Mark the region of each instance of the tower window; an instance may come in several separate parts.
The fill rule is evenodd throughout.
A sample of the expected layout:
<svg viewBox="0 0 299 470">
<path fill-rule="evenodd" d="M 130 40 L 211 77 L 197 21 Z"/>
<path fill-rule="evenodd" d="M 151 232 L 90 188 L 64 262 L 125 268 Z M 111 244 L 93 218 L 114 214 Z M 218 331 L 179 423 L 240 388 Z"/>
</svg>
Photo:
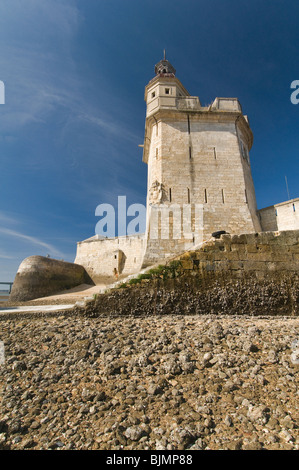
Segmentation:
<svg viewBox="0 0 299 470">
<path fill-rule="evenodd" d="M 189 148 L 189 159 L 192 159 L 192 149 L 190 145 Z"/>
<path fill-rule="evenodd" d="M 165 88 L 165 94 L 169 95 L 170 93 L 170 88 Z"/>
<path fill-rule="evenodd" d="M 190 135 L 190 119 L 189 115 L 187 115 L 188 127 L 188 132 Z"/>
<path fill-rule="evenodd" d="M 295 212 L 296 211 L 294 202 L 293 204 L 293 211 Z"/>
<path fill-rule="evenodd" d="M 222 188 L 222 202 L 224 203 L 225 202 L 224 195 L 224 191 Z"/>
<path fill-rule="evenodd" d="M 187 199 L 189 205 L 190 203 L 190 190 L 191 189 L 187 188 Z"/>
<path fill-rule="evenodd" d="M 172 195 L 171 188 L 169 188 L 169 197 L 170 203 L 172 200 Z"/>
<path fill-rule="evenodd" d="M 213 147 L 214 153 L 214 158 L 217 159 L 216 148 L 217 147 Z"/>
<path fill-rule="evenodd" d="M 152 92 L 151 97 L 154 98 L 155 98 L 155 92 Z"/>
<path fill-rule="evenodd" d="M 245 201 L 247 205 L 248 202 L 247 191 L 245 189 Z"/>
<path fill-rule="evenodd" d="M 207 202 L 207 189 L 205 189 L 204 192 L 204 200 L 206 204 Z"/>
</svg>

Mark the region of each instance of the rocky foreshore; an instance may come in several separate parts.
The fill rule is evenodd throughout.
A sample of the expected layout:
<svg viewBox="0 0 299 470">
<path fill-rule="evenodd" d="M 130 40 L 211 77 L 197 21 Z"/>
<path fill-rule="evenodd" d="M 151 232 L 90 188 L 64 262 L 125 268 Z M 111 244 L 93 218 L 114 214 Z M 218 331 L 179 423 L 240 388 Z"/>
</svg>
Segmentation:
<svg viewBox="0 0 299 470">
<path fill-rule="evenodd" d="M 140 317 L 122 316 L 89 318 L 77 314 L 73 316 L 61 314 L 55 317 L 2 319 L 0 323 L 0 341 L 4 343 L 4 356 L 0 365 L 1 402 L 0 413 L 0 448 L 16 450 L 24 449 L 183 450 L 217 449 L 248 450 L 272 449 L 295 450 L 299 448 L 298 378 L 299 358 L 299 322 L 295 317 L 259 317 L 215 315 L 189 316 L 172 315 Z"/>
</svg>

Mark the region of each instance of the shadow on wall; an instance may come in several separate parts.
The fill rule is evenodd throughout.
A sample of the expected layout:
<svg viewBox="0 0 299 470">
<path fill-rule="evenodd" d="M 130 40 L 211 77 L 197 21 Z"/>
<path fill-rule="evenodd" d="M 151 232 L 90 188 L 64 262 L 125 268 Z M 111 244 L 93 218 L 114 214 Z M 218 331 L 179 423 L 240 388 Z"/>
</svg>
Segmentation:
<svg viewBox="0 0 299 470">
<path fill-rule="evenodd" d="M 270 206 L 270 207 L 264 209 L 260 209 L 258 212 L 261 225 L 262 231 L 276 231 L 278 230 L 277 217 L 277 212 L 274 206 Z"/>
<path fill-rule="evenodd" d="M 124 252 L 120 250 L 119 251 L 119 274 L 121 274 L 123 272 L 126 262 L 127 257 L 126 256 Z"/>
</svg>

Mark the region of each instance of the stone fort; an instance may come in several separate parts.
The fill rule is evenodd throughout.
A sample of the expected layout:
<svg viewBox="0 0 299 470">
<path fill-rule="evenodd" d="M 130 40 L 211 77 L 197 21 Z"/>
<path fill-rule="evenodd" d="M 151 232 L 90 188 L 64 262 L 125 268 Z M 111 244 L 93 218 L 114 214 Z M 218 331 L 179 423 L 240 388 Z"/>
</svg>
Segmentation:
<svg viewBox="0 0 299 470">
<path fill-rule="evenodd" d="M 294 230 L 299 228 L 299 198 L 294 199 L 258 210 L 251 170 L 249 153 L 253 143 L 253 137 L 248 118 L 242 111 L 241 105 L 237 98 L 216 98 L 208 107 L 202 106 L 199 98 L 190 94 L 176 76 L 176 70 L 163 54 L 165 58 L 155 65 L 155 75 L 145 87 L 146 117 L 143 150 L 143 162 L 148 165 L 146 230 L 144 234 L 107 238 L 97 235 L 78 243 L 75 263 L 84 267 L 94 282 L 113 278 L 113 272 L 124 277 L 199 246 L 203 242 L 209 240 L 217 230 L 236 235 L 268 231 Z"/>
</svg>

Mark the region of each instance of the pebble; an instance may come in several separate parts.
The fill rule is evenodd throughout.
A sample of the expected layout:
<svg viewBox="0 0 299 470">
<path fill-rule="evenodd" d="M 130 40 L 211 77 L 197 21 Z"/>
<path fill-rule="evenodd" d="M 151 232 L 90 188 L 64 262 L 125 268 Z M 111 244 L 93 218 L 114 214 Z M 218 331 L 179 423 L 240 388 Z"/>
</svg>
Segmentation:
<svg viewBox="0 0 299 470">
<path fill-rule="evenodd" d="M 1 400 L 0 419 L 0 449 L 11 450 L 33 449 L 118 450 L 224 450 L 299 449 L 298 399 L 299 331 L 298 319 L 289 317 L 261 317 L 213 315 L 189 316 L 171 315 L 135 317 L 131 316 L 87 318 L 78 314 L 73 316 L 1 319 L 0 341 L 4 343 L 5 360 L 0 366 Z"/>
<path fill-rule="evenodd" d="M 294 350 L 291 355 L 290 358 L 291 358 L 291 362 L 296 365 L 299 365 L 299 348 L 295 350 Z"/>
</svg>

